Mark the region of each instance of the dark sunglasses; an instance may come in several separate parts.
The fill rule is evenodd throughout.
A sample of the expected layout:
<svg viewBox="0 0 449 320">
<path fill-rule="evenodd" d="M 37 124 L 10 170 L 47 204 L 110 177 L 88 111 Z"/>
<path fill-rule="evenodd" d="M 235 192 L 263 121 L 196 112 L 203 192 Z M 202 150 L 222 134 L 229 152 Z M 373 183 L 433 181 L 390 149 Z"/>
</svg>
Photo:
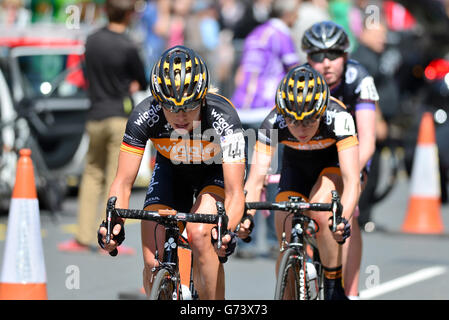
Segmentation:
<svg viewBox="0 0 449 320">
<path fill-rule="evenodd" d="M 309 128 L 313 126 L 318 120 L 318 118 L 316 119 L 297 120 L 291 119 L 293 118 L 286 117 L 285 120 L 287 124 L 287 125 L 295 127 L 301 126 L 307 128 Z"/>
<path fill-rule="evenodd" d="M 175 106 L 167 104 L 161 103 L 159 104 L 161 104 L 163 108 L 172 113 L 177 113 L 181 111 L 186 112 L 188 112 L 193 111 L 197 109 L 202 105 L 202 101 L 198 101 L 187 104 L 185 104 L 181 106 Z"/>
<path fill-rule="evenodd" d="M 344 55 L 344 51 L 338 50 L 329 50 L 325 51 L 322 51 L 310 53 L 308 55 L 312 61 L 316 62 L 320 62 L 324 61 L 325 58 L 327 58 L 332 61 Z"/>
</svg>

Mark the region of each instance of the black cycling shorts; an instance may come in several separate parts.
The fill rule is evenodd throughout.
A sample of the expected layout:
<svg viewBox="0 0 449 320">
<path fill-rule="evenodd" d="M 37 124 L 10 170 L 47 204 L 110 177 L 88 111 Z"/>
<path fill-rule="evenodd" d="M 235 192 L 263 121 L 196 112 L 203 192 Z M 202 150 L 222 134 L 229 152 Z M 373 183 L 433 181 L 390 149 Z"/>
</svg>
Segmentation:
<svg viewBox="0 0 449 320">
<path fill-rule="evenodd" d="M 146 195 L 144 207 L 157 205 L 160 207 L 168 207 L 176 210 L 180 212 L 190 212 L 195 199 L 201 194 L 206 193 L 211 193 L 219 196 L 224 199 L 224 187 L 223 170 L 221 164 L 174 164 L 168 159 L 157 153 L 156 160 L 151 180 Z"/>
<path fill-rule="evenodd" d="M 340 175 L 340 170 L 338 162 L 338 154 L 331 148 L 319 150 L 307 151 L 297 151 L 289 147 L 285 147 L 282 159 L 282 164 L 281 175 L 278 187 L 278 192 L 276 197 L 276 201 L 284 201 L 288 200 L 288 196 L 301 196 L 304 200 L 308 200 L 312 189 L 319 177 L 326 173 L 335 173 Z"/>
</svg>

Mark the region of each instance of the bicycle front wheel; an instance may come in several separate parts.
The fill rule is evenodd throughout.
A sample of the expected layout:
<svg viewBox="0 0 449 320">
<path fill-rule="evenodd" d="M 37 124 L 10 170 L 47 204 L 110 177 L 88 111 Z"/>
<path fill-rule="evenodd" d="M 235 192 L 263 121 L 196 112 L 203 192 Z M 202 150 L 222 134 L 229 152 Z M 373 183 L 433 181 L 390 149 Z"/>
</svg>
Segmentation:
<svg viewBox="0 0 449 320">
<path fill-rule="evenodd" d="M 274 299 L 277 300 L 308 300 L 307 281 L 306 264 L 303 257 L 300 256 L 295 249 L 289 248 L 283 254 L 279 268 Z"/>
<path fill-rule="evenodd" d="M 173 277 L 171 273 L 167 269 L 163 268 L 164 269 L 159 270 L 155 278 L 150 294 L 149 299 L 152 300 L 177 300 L 181 299 L 180 290 L 180 282 L 174 279 L 179 279 L 179 277 Z"/>
</svg>

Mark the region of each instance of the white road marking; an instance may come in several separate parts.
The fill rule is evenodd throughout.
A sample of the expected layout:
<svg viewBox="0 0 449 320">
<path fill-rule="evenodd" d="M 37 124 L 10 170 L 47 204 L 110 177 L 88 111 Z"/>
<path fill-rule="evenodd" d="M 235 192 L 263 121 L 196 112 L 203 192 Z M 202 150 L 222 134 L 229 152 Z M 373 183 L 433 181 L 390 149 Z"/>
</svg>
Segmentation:
<svg viewBox="0 0 449 320">
<path fill-rule="evenodd" d="M 360 299 L 370 299 L 384 294 L 413 284 L 422 281 L 426 280 L 430 278 L 438 276 L 447 272 L 447 267 L 441 266 L 435 266 L 420 270 L 387 282 L 380 284 L 377 286 L 364 290 L 360 292 Z"/>
</svg>

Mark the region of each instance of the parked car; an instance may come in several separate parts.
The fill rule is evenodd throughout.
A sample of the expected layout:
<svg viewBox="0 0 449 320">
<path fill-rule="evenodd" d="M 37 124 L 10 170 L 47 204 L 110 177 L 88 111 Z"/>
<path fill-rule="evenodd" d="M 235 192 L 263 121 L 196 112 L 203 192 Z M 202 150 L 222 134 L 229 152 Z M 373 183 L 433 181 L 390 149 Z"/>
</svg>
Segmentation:
<svg viewBox="0 0 449 320">
<path fill-rule="evenodd" d="M 82 172 L 89 139 L 85 132 L 85 124 L 89 103 L 86 92 L 86 84 L 82 73 L 85 33 L 46 25 L 36 25 L 32 27 L 0 31 L 0 66 L 9 90 L 14 114 L 17 119 L 25 119 L 29 132 L 22 147 L 31 147 L 33 162 L 36 168 L 38 192 L 41 205 L 51 210 L 58 210 L 67 186 L 77 185 Z M 2 96 L 6 96 L 6 92 L 2 92 Z M 7 103 L 3 107 L 7 110 Z M 19 132 L 24 132 L 23 127 Z"/>
<path fill-rule="evenodd" d="M 88 136 L 85 132 L 87 113 L 90 106 L 86 91 L 87 85 L 83 74 L 84 42 L 88 34 L 93 31 L 93 27 L 81 29 L 68 29 L 64 26 L 42 24 L 34 24 L 27 28 L 0 30 L 0 70 L 2 74 L 0 85 L 2 136 L 8 137 L 17 155 L 18 148 L 31 147 L 33 162 L 36 168 L 36 180 L 41 207 L 55 211 L 59 210 L 67 188 L 76 191 L 84 168 L 84 164 L 89 142 Z M 3 155 L 0 164 L 0 198 L 9 199 L 8 189 L 12 188 L 14 182 L 5 178 L 13 173 L 15 178 L 15 168 L 2 172 L 2 163 L 8 159 L 10 163 L 15 163 L 14 152 L 11 151 L 9 159 Z M 136 186 L 140 187 L 148 185 L 151 176 L 150 157 L 151 146 L 149 144 L 136 181 Z M 148 95 L 148 92 L 140 92 L 134 96 L 136 103 Z M 15 132 L 15 137 L 11 137 L 11 132 Z"/>
</svg>

